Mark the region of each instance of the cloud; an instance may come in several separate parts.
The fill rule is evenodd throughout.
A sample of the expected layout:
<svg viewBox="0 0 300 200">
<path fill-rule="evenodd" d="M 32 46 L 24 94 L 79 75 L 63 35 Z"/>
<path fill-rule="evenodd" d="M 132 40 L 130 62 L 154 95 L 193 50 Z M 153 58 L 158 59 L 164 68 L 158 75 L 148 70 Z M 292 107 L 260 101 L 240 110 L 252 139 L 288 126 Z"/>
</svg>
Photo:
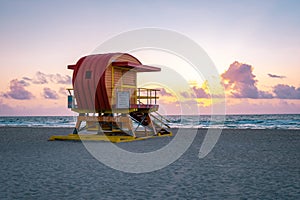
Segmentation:
<svg viewBox="0 0 300 200">
<path fill-rule="evenodd" d="M 275 86 L 273 91 L 276 95 L 277 98 L 284 99 L 300 99 L 300 86 L 299 88 L 295 88 L 294 86 L 285 85 L 283 84 L 279 84 Z"/>
<path fill-rule="evenodd" d="M 25 77 L 22 78 L 23 80 L 28 81 L 34 84 L 46 84 L 48 83 L 47 76 L 47 75 L 39 71 L 38 71 L 33 78 Z"/>
<path fill-rule="evenodd" d="M 57 84 L 71 84 L 71 77 L 68 75 L 63 75 L 56 73 L 58 74 L 46 74 L 42 72 L 38 71 L 33 78 L 25 77 L 23 77 L 23 80 L 28 81 L 29 81 L 34 84 L 46 84 L 50 82 Z"/>
<path fill-rule="evenodd" d="M 23 80 L 14 79 L 10 81 L 10 90 L 5 93 L 2 94 L 2 96 L 6 98 L 10 98 L 20 100 L 26 100 L 34 98 L 34 95 L 30 92 L 25 89 L 25 87 L 30 86 L 28 85 L 30 84 Z"/>
<path fill-rule="evenodd" d="M 17 81 L 17 84 L 21 86 L 26 87 L 30 85 L 29 83 L 23 80 L 19 80 L 21 81 Z M 17 80 L 16 78 L 15 80 Z M 12 82 L 12 81 L 11 80 L 11 82 Z"/>
<path fill-rule="evenodd" d="M 43 97 L 46 99 L 58 99 L 59 97 L 57 93 L 55 92 L 57 91 L 52 90 L 49 88 L 44 88 L 43 91 Z"/>
<path fill-rule="evenodd" d="M 51 75 L 48 75 L 51 81 L 52 82 L 58 84 L 71 84 L 71 77 L 67 75 L 53 74 L 49 74 Z"/>
<path fill-rule="evenodd" d="M 255 75 L 251 72 L 253 72 L 253 69 L 251 65 L 240 63 L 236 61 L 230 65 L 229 69 L 222 74 L 221 75 L 223 82 L 224 85 L 227 90 L 231 91 L 231 96 L 235 98 L 272 98 L 273 96 L 272 94 L 267 92 L 261 91 L 260 92 L 256 86 L 257 79 L 256 81 L 255 79 Z"/>
<path fill-rule="evenodd" d="M 191 94 L 187 93 L 189 92 L 183 91 L 185 92 L 180 92 L 180 95 L 185 98 L 191 98 Z"/>
<path fill-rule="evenodd" d="M 281 79 L 286 78 L 286 76 L 276 75 L 268 73 L 268 76 L 272 78 L 277 78 Z"/>
<path fill-rule="evenodd" d="M 67 88 L 61 87 L 60 86 L 59 93 L 63 95 L 65 95 L 63 96 L 69 95 L 66 89 Z"/>
<path fill-rule="evenodd" d="M 47 76 L 47 75 L 39 71 L 36 73 L 35 79 L 32 80 L 32 83 L 37 84 L 46 84 L 48 83 Z"/>
<path fill-rule="evenodd" d="M 163 88 L 159 88 L 160 92 L 159 90 L 159 95 L 164 96 L 174 96 L 172 94 L 165 89 Z"/>
<path fill-rule="evenodd" d="M 32 79 L 27 77 L 23 77 L 22 79 L 26 81 L 32 81 Z"/>
<path fill-rule="evenodd" d="M 191 89 L 193 90 L 190 92 L 184 91 L 180 93 L 181 96 L 185 98 L 210 98 L 210 95 L 207 93 L 206 92 L 204 89 L 199 87 L 193 86 Z"/>
<path fill-rule="evenodd" d="M 268 92 L 262 91 L 258 91 L 258 97 L 264 99 L 269 99 L 274 98 L 273 94 L 272 94 Z"/>
<path fill-rule="evenodd" d="M 192 88 L 197 98 L 210 98 L 210 95 L 206 93 L 206 91 L 202 88 L 198 88 L 195 86 Z"/>
</svg>

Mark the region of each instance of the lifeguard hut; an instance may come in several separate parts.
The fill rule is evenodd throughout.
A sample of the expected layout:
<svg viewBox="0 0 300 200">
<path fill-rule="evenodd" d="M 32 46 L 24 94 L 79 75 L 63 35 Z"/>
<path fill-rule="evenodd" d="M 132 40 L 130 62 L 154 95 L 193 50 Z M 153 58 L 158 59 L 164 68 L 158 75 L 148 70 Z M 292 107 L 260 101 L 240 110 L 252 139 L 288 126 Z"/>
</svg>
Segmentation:
<svg viewBox="0 0 300 200">
<path fill-rule="evenodd" d="M 138 59 L 131 55 L 126 53 L 108 53 L 102 54 L 90 55 L 80 58 L 75 65 L 68 65 L 68 69 L 73 70 L 73 75 L 72 82 L 73 88 L 68 89 L 69 94 L 68 99 L 68 107 L 73 111 L 78 113 L 76 125 L 72 134 L 65 136 L 52 136 L 49 140 L 102 140 L 116 142 L 129 141 L 162 136 L 171 136 L 172 134 L 168 129 L 168 120 L 157 112 L 159 107 L 157 103 L 159 89 L 137 88 L 137 74 L 143 72 L 160 72 L 160 68 L 142 64 Z"/>
</svg>

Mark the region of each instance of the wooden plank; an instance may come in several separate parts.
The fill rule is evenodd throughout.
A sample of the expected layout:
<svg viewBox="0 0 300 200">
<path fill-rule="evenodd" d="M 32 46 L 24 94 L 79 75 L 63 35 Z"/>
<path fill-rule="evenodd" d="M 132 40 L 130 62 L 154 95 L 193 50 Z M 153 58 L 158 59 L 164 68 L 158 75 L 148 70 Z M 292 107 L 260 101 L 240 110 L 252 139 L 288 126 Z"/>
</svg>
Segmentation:
<svg viewBox="0 0 300 200">
<path fill-rule="evenodd" d="M 117 122 L 128 123 L 132 120 L 130 118 L 126 116 L 127 117 L 120 116 L 116 117 L 108 116 L 78 116 L 77 121 L 83 122 L 81 121 L 92 122 Z"/>
<path fill-rule="evenodd" d="M 159 99 L 159 97 L 155 96 L 157 97 L 151 96 L 152 97 L 148 96 L 138 96 L 139 99 Z"/>
</svg>

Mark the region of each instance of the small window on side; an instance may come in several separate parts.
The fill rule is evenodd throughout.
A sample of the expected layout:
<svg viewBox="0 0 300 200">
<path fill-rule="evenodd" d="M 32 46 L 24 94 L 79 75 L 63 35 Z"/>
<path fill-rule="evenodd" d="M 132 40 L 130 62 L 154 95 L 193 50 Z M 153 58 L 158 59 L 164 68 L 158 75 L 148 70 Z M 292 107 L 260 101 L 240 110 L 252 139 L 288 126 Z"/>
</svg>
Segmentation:
<svg viewBox="0 0 300 200">
<path fill-rule="evenodd" d="M 87 79 L 91 79 L 92 71 L 86 71 L 85 78 Z"/>
</svg>

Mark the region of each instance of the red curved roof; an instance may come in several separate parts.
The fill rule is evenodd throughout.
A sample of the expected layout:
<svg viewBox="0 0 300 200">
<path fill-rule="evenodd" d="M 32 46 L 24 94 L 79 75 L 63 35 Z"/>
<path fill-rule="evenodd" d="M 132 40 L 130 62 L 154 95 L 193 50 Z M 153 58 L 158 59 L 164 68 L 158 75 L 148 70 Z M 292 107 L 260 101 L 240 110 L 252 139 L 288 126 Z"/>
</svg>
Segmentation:
<svg viewBox="0 0 300 200">
<path fill-rule="evenodd" d="M 110 53 L 106 54 L 100 54 L 90 55 L 80 58 L 75 65 L 69 65 L 67 69 L 74 69 L 72 82 L 74 89 L 74 94 L 76 98 L 78 107 L 79 109 L 100 111 L 101 110 L 110 110 L 111 106 L 108 99 L 107 94 L 105 82 L 105 72 L 106 68 L 112 64 L 114 66 L 128 67 L 128 68 L 136 70 L 137 72 L 141 72 L 160 71 L 160 68 L 149 66 L 144 65 L 136 58 L 129 54 L 123 53 Z"/>
</svg>

